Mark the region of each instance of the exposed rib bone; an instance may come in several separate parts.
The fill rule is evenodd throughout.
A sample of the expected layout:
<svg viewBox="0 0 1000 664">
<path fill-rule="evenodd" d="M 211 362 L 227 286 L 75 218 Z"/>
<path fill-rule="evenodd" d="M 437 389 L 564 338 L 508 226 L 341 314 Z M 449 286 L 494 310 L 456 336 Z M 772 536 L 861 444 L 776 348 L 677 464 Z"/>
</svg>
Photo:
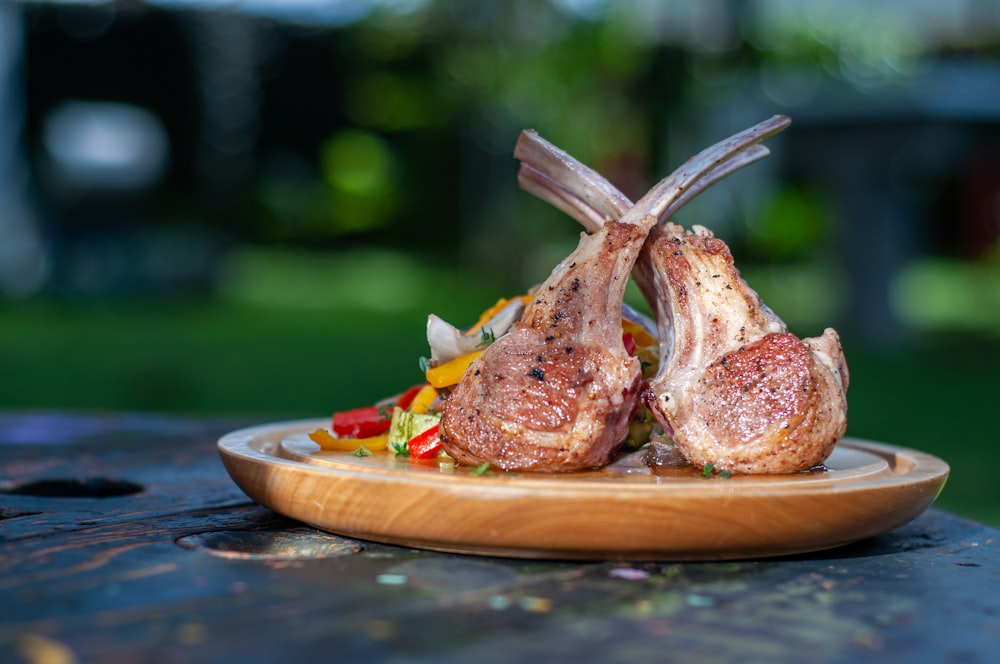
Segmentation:
<svg viewBox="0 0 1000 664">
<path fill-rule="evenodd" d="M 487 462 L 507 470 L 574 470 L 603 465 L 624 439 L 636 403 L 641 377 L 640 362 L 626 353 L 621 340 L 621 308 L 625 287 L 648 234 L 662 216 L 677 207 L 678 201 L 690 200 L 689 190 L 744 150 L 787 125 L 787 118 L 776 117 L 702 151 L 658 184 L 616 220 L 607 221 L 591 235 L 583 233 L 577 247 L 536 290 L 519 323 L 477 357 L 444 404 L 441 423 L 442 442 L 448 454 L 469 465 Z M 613 187 L 601 194 L 615 196 Z"/>
<path fill-rule="evenodd" d="M 574 167 L 569 164 L 576 161 L 532 131 L 522 132 L 515 155 L 522 161 L 518 174 L 518 184 L 523 189 L 563 211 L 583 225 L 590 232 L 596 231 L 606 220 L 621 218 L 633 204 L 626 196 L 616 189 L 600 174 L 580 164 Z M 712 185 L 736 171 L 767 156 L 770 152 L 764 145 L 751 145 L 714 169 L 697 181 L 662 214 L 661 220 L 666 219 Z M 565 156 L 566 161 L 559 164 L 548 163 L 538 158 L 556 151 Z"/>
<path fill-rule="evenodd" d="M 632 202 L 602 175 L 528 129 L 520 135 L 513 155 L 521 161 L 517 182 L 524 189 L 566 213 L 594 233 L 607 219 L 621 219 L 633 206 Z M 690 172 L 710 153 L 716 160 L 715 165 L 697 172 L 688 182 L 683 190 L 666 204 L 657 216 L 657 221 L 662 223 L 701 193 L 728 175 L 767 156 L 770 150 L 759 142 L 782 131 L 792 122 L 787 116 L 777 115 L 705 150 L 693 157 L 658 186 L 670 187 L 667 181 L 683 172 Z M 655 307 L 656 295 L 651 271 L 642 257 L 632 275 L 641 293 L 651 308 Z"/>
<path fill-rule="evenodd" d="M 845 431 L 848 370 L 835 330 L 828 328 L 821 337 L 798 340 L 740 277 L 727 246 L 701 226 L 688 233 L 675 224 L 663 221 L 649 236 L 632 274 L 657 317 L 661 349 L 660 370 L 643 391 L 644 401 L 691 462 L 739 472 L 794 472 L 822 462 Z M 522 187 L 559 207 L 590 229 L 604 220 L 634 214 L 634 208 L 626 212 L 627 199 L 602 177 L 532 133 L 523 135 L 516 154 L 523 161 L 518 180 Z M 753 146 L 720 163 L 663 208 L 661 220 L 665 220 L 685 203 L 723 176 L 768 154 L 762 146 Z"/>
</svg>

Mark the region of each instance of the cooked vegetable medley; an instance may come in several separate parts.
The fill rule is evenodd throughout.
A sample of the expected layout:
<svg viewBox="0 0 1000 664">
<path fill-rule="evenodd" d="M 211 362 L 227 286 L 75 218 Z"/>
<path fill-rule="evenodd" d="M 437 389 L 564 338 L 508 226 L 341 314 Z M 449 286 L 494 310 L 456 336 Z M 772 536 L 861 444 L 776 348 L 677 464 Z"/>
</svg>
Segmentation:
<svg viewBox="0 0 1000 664">
<path fill-rule="evenodd" d="M 449 390 L 458 384 L 466 370 L 488 345 L 507 332 L 518 319 L 531 294 L 501 300 L 482 313 L 474 325 L 461 331 L 433 315 L 428 318 L 428 336 L 432 358 L 421 360 L 425 381 L 375 405 L 334 413 L 329 428 L 321 428 L 309 433 L 309 438 L 324 450 L 343 451 L 360 457 L 380 452 L 418 459 L 446 457 L 439 438 L 440 407 Z M 628 352 L 642 360 L 645 375 L 653 375 L 657 369 L 659 352 L 658 341 L 640 314 L 623 308 L 623 341 Z M 635 448 L 648 441 L 653 425 L 645 409 L 640 408 L 634 417 L 627 446 Z"/>
</svg>

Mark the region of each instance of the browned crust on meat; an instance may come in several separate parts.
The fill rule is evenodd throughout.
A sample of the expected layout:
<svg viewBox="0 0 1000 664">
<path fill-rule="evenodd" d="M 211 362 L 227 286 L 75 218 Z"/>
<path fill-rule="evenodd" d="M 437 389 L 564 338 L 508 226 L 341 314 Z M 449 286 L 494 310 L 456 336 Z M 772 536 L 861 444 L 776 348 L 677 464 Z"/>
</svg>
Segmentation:
<svg viewBox="0 0 1000 664">
<path fill-rule="evenodd" d="M 441 422 L 442 442 L 446 452 L 464 464 L 487 463 L 509 470 L 569 471 L 602 466 L 624 440 L 637 398 L 641 369 L 638 361 L 625 353 L 621 339 L 620 302 L 633 261 L 621 258 L 637 254 L 645 238 L 645 231 L 635 225 L 609 222 L 597 234 L 581 237 L 580 245 L 536 291 L 519 324 L 488 348 L 471 366 L 444 403 Z"/>
<path fill-rule="evenodd" d="M 846 364 L 835 332 L 829 329 L 821 338 L 801 340 L 790 332 L 741 278 L 726 244 L 704 229 L 690 233 L 671 223 L 651 234 L 641 260 L 655 277 L 663 356 L 660 373 L 643 389 L 642 398 L 692 464 L 712 463 L 717 469 L 748 473 L 784 473 L 807 469 L 823 462 L 846 430 Z"/>
<path fill-rule="evenodd" d="M 710 437 L 710 443 L 703 438 L 699 445 L 681 446 L 691 462 L 701 465 L 710 462 L 719 467 L 741 472 L 781 473 L 805 470 L 823 462 L 845 431 L 846 421 L 839 403 L 830 403 L 827 396 L 841 393 L 803 343 L 791 333 L 767 335 L 762 339 L 727 355 L 708 366 L 691 398 L 691 409 Z M 681 424 L 677 430 L 678 439 L 690 440 L 685 424 Z"/>
</svg>

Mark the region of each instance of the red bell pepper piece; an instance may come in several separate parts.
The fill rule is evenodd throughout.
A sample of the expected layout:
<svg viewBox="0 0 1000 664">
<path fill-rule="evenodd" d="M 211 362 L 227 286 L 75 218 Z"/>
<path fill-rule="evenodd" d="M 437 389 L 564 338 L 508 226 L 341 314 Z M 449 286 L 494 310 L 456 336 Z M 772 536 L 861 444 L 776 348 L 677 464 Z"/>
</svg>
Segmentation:
<svg viewBox="0 0 1000 664">
<path fill-rule="evenodd" d="M 354 438 L 367 438 L 383 434 L 389 430 L 391 423 L 391 418 L 386 415 L 384 408 L 377 406 L 369 406 L 336 413 L 332 417 L 332 429 L 339 437 Z"/>
<path fill-rule="evenodd" d="M 442 448 L 438 424 L 417 435 L 408 442 L 408 451 L 410 456 L 416 458 L 429 458 L 435 456 Z"/>
<path fill-rule="evenodd" d="M 633 355 L 636 351 L 636 343 L 631 333 L 625 332 L 623 335 L 623 343 L 626 351 L 628 355 Z"/>
<path fill-rule="evenodd" d="M 396 401 L 395 405 L 403 410 L 407 410 L 412 403 L 414 399 L 424 385 L 425 384 L 418 384 L 410 388 L 399 396 L 399 397 Z"/>
</svg>

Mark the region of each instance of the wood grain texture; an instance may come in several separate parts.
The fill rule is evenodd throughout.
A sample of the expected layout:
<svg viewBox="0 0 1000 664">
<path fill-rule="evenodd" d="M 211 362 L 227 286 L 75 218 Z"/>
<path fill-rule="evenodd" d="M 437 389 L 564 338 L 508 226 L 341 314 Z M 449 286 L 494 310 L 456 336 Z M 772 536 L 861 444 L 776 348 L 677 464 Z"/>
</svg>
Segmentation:
<svg viewBox="0 0 1000 664">
<path fill-rule="evenodd" d="M 844 440 L 826 472 L 776 476 L 734 476 L 729 478 L 663 477 L 646 472 L 618 473 L 607 471 L 565 474 L 506 473 L 475 475 L 468 468 L 398 459 L 386 454 L 358 457 L 342 452 L 322 451 L 301 435 L 322 425 L 318 422 L 278 423 L 235 432 L 219 441 L 220 452 L 229 473 L 248 495 L 277 512 L 336 533 L 387 543 L 461 553 L 559 559 L 636 559 L 669 560 L 727 559 L 794 554 L 838 546 L 896 528 L 913 519 L 931 505 L 947 478 L 948 466 L 939 459 L 915 451 L 855 440 Z"/>
</svg>

